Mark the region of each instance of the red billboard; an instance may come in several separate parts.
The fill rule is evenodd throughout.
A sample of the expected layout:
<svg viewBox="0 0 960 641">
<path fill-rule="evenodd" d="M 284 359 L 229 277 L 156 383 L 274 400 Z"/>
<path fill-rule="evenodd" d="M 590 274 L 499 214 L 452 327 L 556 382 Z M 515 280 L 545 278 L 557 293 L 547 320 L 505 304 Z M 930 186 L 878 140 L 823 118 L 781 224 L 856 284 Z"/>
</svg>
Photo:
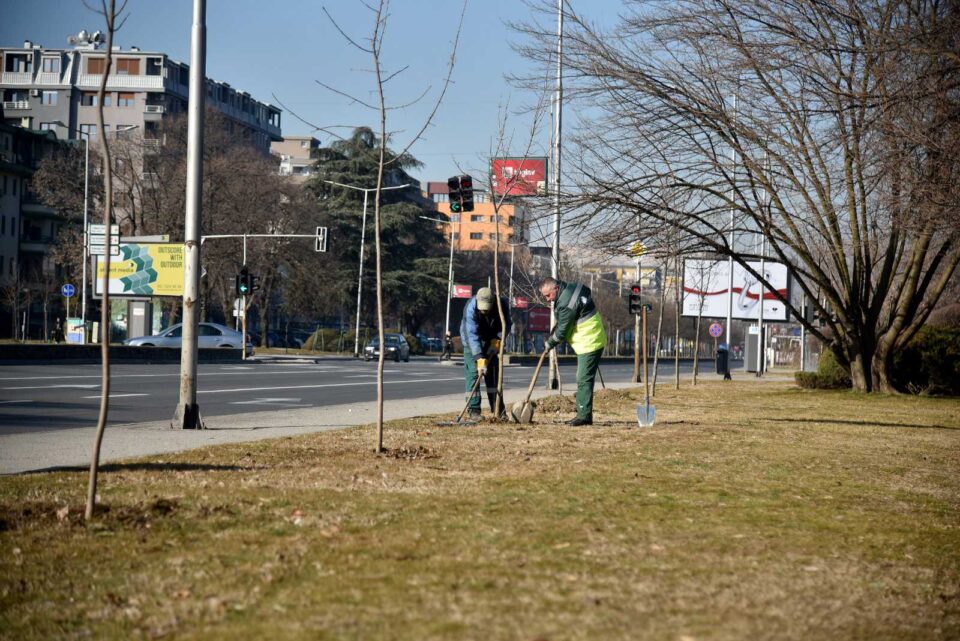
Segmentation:
<svg viewBox="0 0 960 641">
<path fill-rule="evenodd" d="M 530 306 L 530 302 L 528 298 L 519 296 L 515 296 L 513 300 L 513 307 L 517 309 L 525 309 Z"/>
<path fill-rule="evenodd" d="M 469 299 L 472 295 L 472 285 L 464 285 L 454 284 L 453 287 L 452 298 L 465 298 Z"/>
<path fill-rule="evenodd" d="M 547 157 L 535 157 L 533 158 L 495 158 L 491 160 L 491 174 L 494 193 L 498 195 L 522 196 L 537 195 L 542 195 L 546 193 L 547 170 Z"/>
<path fill-rule="evenodd" d="M 551 324 L 551 310 L 547 307 L 533 307 L 528 310 L 527 330 L 533 332 L 549 332 Z"/>
</svg>

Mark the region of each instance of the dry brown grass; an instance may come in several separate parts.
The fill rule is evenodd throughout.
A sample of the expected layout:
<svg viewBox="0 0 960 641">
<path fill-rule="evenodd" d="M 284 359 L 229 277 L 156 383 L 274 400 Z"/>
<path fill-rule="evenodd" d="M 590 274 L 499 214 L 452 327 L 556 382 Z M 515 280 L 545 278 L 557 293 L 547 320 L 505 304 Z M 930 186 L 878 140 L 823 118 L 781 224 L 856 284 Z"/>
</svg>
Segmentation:
<svg viewBox="0 0 960 641">
<path fill-rule="evenodd" d="M 636 428 L 637 392 L 609 391 L 599 394 L 594 428 L 567 428 L 570 409 L 555 398 L 540 404 L 535 425 L 486 424 L 440 428 L 432 417 L 389 424 L 387 454 L 374 455 L 372 427 L 214 448 L 108 466 L 102 478 L 102 499 L 109 507 L 92 526 L 80 523 L 85 474 L 65 472 L 0 478 L 0 638 L 357 639 L 928 639 L 960 637 L 960 401 L 800 391 L 787 384 L 714 383 L 688 390 L 658 390 L 656 427 Z"/>
</svg>

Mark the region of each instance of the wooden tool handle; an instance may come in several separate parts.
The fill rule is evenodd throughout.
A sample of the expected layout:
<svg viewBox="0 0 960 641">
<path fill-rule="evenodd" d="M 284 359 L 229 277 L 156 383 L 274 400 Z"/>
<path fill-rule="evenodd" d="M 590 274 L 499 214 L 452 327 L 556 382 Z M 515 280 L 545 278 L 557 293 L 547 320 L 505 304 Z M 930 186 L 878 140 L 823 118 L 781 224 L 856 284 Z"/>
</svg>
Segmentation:
<svg viewBox="0 0 960 641">
<path fill-rule="evenodd" d="M 531 396 L 537 380 L 545 358 L 549 350 L 544 350 L 544 351 L 539 360 L 534 373 L 533 377 L 529 386 L 528 391 L 524 403 L 525 404 L 529 401 Z"/>
</svg>

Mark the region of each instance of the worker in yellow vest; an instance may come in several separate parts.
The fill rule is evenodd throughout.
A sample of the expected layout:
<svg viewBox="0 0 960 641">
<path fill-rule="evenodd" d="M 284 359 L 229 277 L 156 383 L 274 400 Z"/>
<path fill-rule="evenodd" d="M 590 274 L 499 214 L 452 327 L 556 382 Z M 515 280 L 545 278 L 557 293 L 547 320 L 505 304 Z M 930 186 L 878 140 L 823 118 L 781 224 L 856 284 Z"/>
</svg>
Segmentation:
<svg viewBox="0 0 960 641">
<path fill-rule="evenodd" d="M 569 283 L 548 277 L 540 283 L 540 293 L 549 302 L 554 303 L 555 328 L 546 341 L 545 350 L 551 350 L 565 340 L 577 354 L 577 414 L 568 424 L 573 426 L 593 425 L 593 391 L 599 365 L 607 340 L 600 315 L 592 299 L 591 290 L 581 283 Z"/>
</svg>

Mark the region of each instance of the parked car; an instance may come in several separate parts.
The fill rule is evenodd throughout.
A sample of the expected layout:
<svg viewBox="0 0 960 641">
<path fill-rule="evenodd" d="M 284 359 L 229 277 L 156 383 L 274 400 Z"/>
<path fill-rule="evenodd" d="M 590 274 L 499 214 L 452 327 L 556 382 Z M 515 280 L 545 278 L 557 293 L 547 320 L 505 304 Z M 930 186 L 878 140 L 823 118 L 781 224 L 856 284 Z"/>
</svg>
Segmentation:
<svg viewBox="0 0 960 641">
<path fill-rule="evenodd" d="M 404 336 L 400 334 L 384 334 L 386 349 L 385 358 L 391 358 L 398 363 L 401 359 L 405 362 L 409 362 L 410 358 L 410 347 Z M 379 337 L 373 337 L 367 344 L 364 350 L 364 360 L 369 361 L 374 358 L 379 358 Z"/>
<path fill-rule="evenodd" d="M 200 322 L 198 326 L 198 344 L 200 348 L 230 348 L 239 349 L 243 344 L 242 333 L 218 323 Z M 179 347 L 182 343 L 182 323 L 178 323 L 167 328 L 156 335 L 129 338 L 124 341 L 124 345 L 137 346 Z M 246 348 L 248 356 L 253 353 L 253 345 L 248 342 Z"/>
</svg>

